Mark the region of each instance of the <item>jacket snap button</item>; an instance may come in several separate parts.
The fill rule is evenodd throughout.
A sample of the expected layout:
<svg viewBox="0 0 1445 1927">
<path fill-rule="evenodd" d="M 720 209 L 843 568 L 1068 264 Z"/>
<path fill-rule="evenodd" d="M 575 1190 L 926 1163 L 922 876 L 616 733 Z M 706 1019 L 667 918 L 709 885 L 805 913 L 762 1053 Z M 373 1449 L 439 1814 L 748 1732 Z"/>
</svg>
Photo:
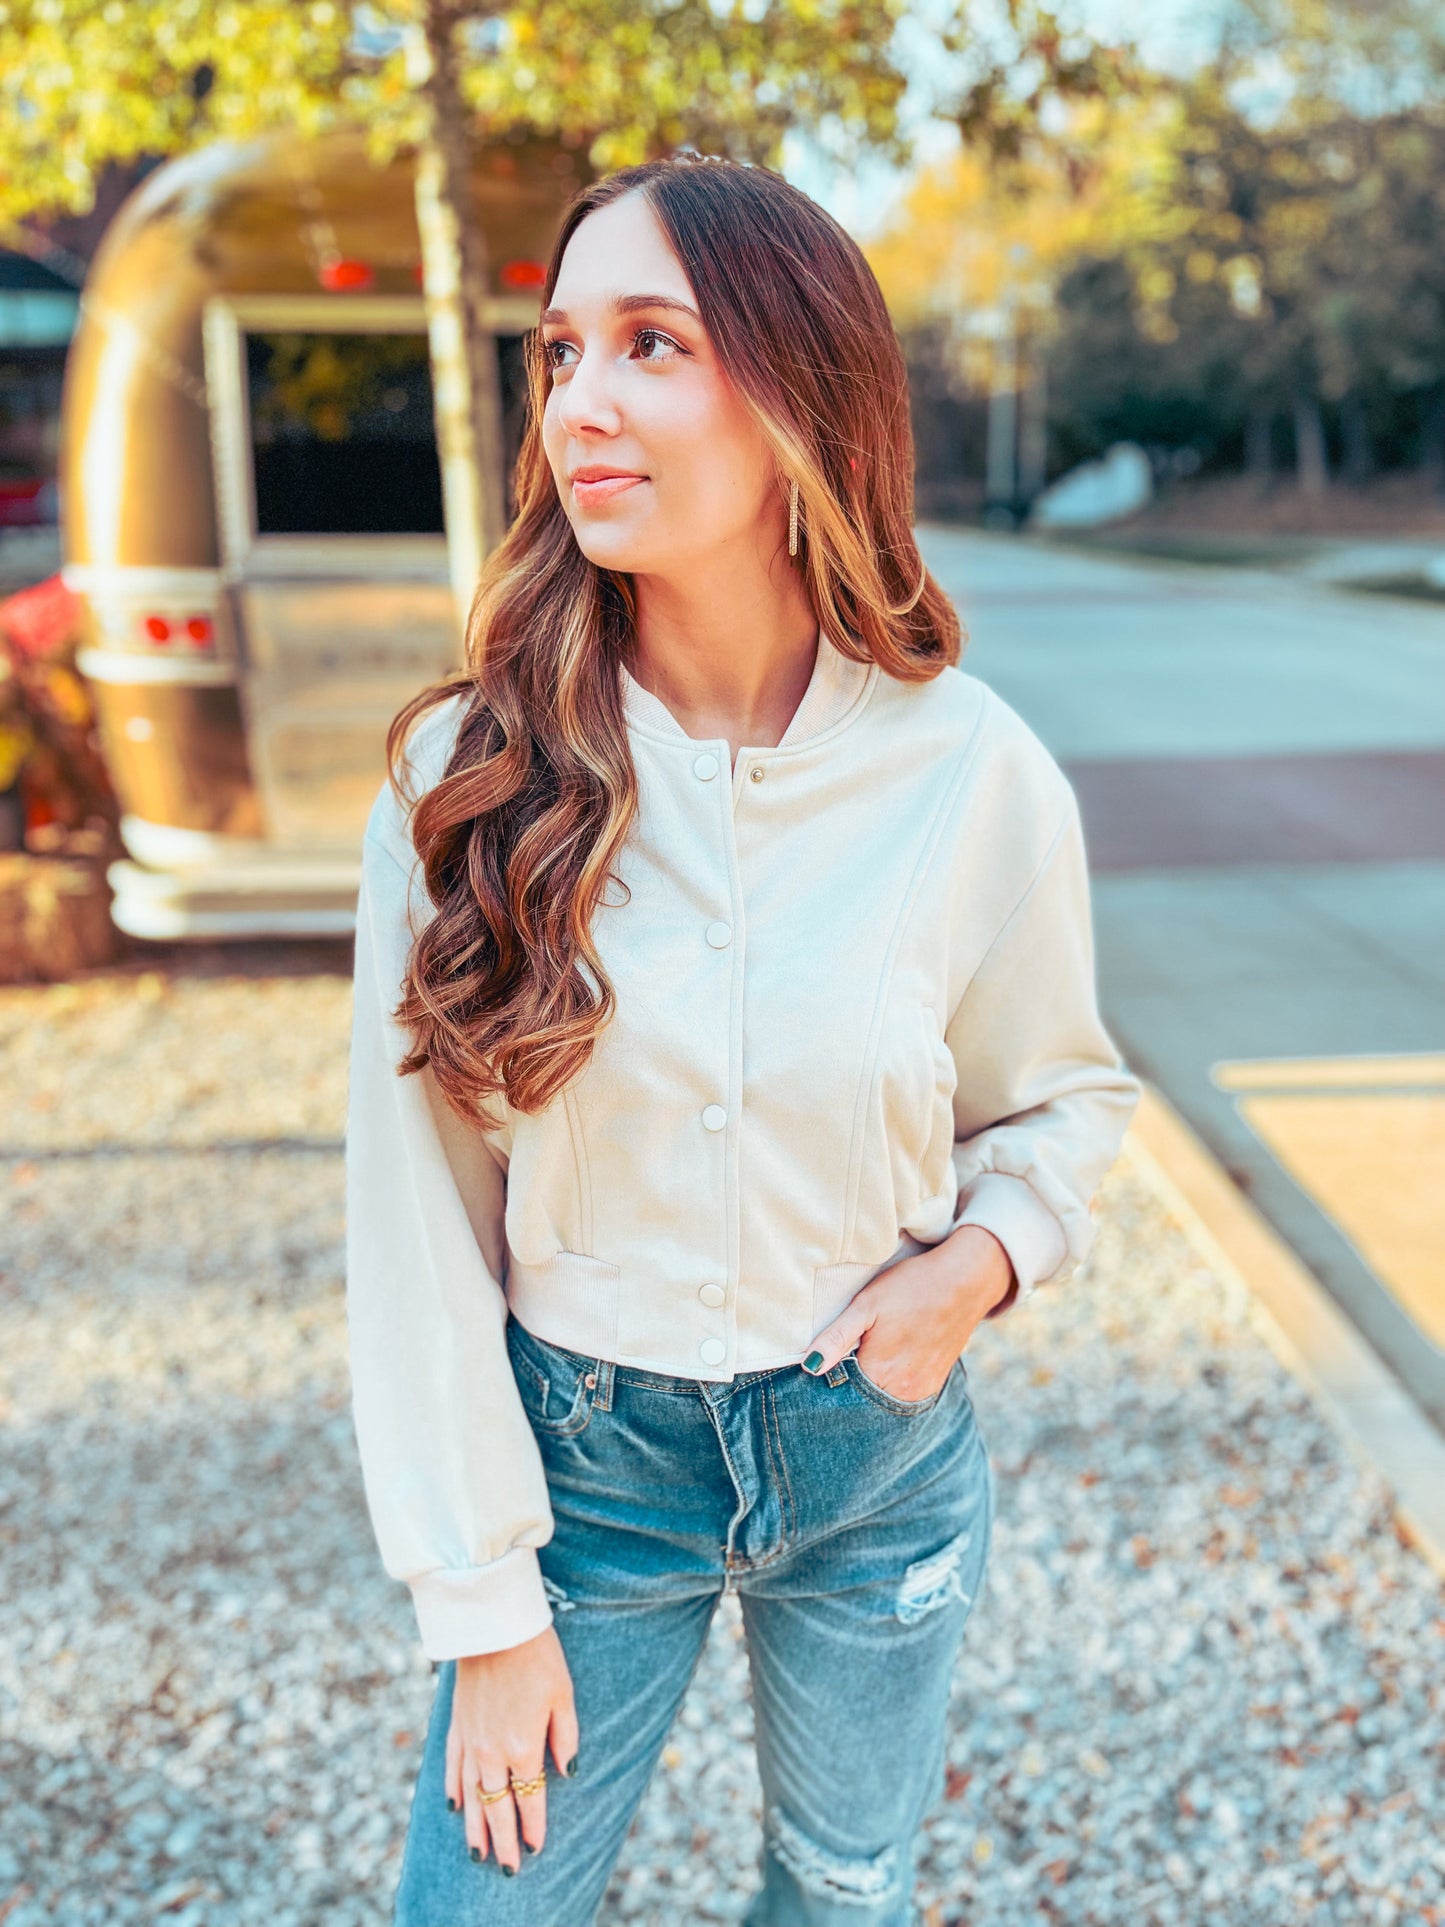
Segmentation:
<svg viewBox="0 0 1445 1927">
<path fill-rule="evenodd" d="M 716 1338 L 709 1338 L 702 1341 L 699 1347 L 699 1353 L 703 1360 L 710 1364 L 720 1363 L 726 1355 L 726 1346 L 724 1341 Z"/>
<path fill-rule="evenodd" d="M 713 779 L 718 773 L 718 762 L 715 756 L 708 754 L 701 754 L 695 760 L 693 766 L 695 776 L 701 780 L 705 781 Z"/>
<path fill-rule="evenodd" d="M 754 765 L 749 772 L 750 781 L 757 782 L 762 781 L 765 773 L 761 766 Z"/>
<path fill-rule="evenodd" d="M 705 934 L 708 944 L 715 948 L 725 947 L 731 940 L 731 927 L 726 921 L 718 920 L 708 924 Z"/>
<path fill-rule="evenodd" d="M 699 1299 L 705 1304 L 712 1307 L 720 1306 L 725 1300 L 725 1291 L 723 1287 L 715 1283 L 709 1282 L 700 1286 L 698 1292 Z"/>
<path fill-rule="evenodd" d="M 711 1104 L 702 1111 L 702 1121 L 707 1129 L 714 1131 L 720 1130 L 725 1126 L 727 1119 L 726 1111 L 720 1105 Z"/>
</svg>

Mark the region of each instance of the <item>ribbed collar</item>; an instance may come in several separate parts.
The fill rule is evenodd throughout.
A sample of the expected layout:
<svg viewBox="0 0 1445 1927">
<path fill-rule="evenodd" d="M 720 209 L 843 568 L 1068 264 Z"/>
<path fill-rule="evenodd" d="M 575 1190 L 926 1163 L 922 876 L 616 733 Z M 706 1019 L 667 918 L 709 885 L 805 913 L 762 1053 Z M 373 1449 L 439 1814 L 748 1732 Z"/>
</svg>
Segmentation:
<svg viewBox="0 0 1445 1927">
<path fill-rule="evenodd" d="M 851 709 L 876 671 L 876 665 L 844 655 L 820 627 L 815 659 L 808 685 L 777 747 L 793 747 L 829 729 Z M 624 708 L 629 724 L 682 743 L 696 741 L 682 727 L 667 705 L 637 681 L 624 663 L 620 663 Z"/>
</svg>

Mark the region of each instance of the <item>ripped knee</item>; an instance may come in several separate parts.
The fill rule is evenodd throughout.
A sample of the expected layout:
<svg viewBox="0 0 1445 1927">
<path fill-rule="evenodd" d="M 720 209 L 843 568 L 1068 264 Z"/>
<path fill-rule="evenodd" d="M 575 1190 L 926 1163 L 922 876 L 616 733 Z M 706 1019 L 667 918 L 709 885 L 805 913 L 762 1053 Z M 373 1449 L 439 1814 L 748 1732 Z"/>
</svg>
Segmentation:
<svg viewBox="0 0 1445 1927">
<path fill-rule="evenodd" d="M 545 1574 L 542 1574 L 542 1580 L 545 1596 L 556 1612 L 575 1609 L 575 1603 L 557 1583 Z"/>
<path fill-rule="evenodd" d="M 971 1542 L 972 1532 L 963 1530 L 936 1552 L 907 1565 L 901 1581 L 895 1603 L 895 1615 L 901 1623 L 910 1624 L 954 1599 L 971 1604 L 971 1595 L 963 1586 L 960 1570 L 962 1555 Z"/>
<path fill-rule="evenodd" d="M 835 1853 L 816 1842 L 775 1807 L 767 1814 L 766 1829 L 769 1850 L 805 1891 L 845 1903 L 869 1904 L 889 1895 L 897 1879 L 897 1849 L 891 1845 L 870 1856 L 849 1856 Z"/>
</svg>

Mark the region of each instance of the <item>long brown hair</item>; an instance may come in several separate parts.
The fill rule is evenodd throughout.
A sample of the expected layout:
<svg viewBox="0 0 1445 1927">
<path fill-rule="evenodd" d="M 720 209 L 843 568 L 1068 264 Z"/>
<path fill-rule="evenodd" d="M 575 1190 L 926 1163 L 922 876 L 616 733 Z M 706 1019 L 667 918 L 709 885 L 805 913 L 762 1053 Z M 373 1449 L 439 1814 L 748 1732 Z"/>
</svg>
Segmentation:
<svg viewBox="0 0 1445 1927">
<path fill-rule="evenodd" d="M 585 1067 L 616 1000 L 591 937 L 591 921 L 637 810 L 638 790 L 625 721 L 619 663 L 636 633 L 632 577 L 594 564 L 578 548 L 541 441 L 550 377 L 538 328 L 525 338 L 530 407 L 514 477 L 516 518 L 482 569 L 466 628 L 466 669 L 417 693 L 391 722 L 386 747 L 391 787 L 407 807 L 434 914 L 413 944 L 395 1017 L 415 1038 L 403 1074 L 429 1065 L 451 1109 L 490 1129 L 499 1121 L 484 1108 L 497 1095 L 521 1112 L 539 1111 Z M 813 611 L 839 650 L 904 682 L 926 682 L 960 657 L 962 632 L 954 607 L 924 566 L 912 533 L 914 449 L 904 360 L 880 287 L 858 246 L 825 210 L 771 169 L 684 152 L 619 170 L 580 191 L 567 208 L 547 269 L 542 305 L 550 303 L 567 241 L 587 214 L 636 189 L 645 195 L 687 275 L 713 351 L 776 458 L 780 495 L 799 485 L 799 557 Z M 413 722 L 459 690 L 471 691 L 442 778 L 416 801 L 398 778 L 397 764 Z"/>
</svg>

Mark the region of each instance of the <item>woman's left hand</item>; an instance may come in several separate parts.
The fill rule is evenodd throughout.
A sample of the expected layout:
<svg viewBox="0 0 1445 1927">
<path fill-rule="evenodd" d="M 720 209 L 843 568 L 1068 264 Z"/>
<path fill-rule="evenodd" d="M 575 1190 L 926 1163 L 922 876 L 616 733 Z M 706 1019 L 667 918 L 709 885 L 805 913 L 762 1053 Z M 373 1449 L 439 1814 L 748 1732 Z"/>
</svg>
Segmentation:
<svg viewBox="0 0 1445 1927">
<path fill-rule="evenodd" d="M 818 1333 L 803 1365 L 817 1375 L 826 1372 L 857 1345 L 858 1364 L 873 1382 L 900 1400 L 923 1400 L 941 1389 L 977 1326 L 1014 1293 L 1012 1264 L 1001 1242 L 980 1225 L 964 1224 L 938 1244 L 898 1263 L 866 1282 L 839 1317 Z"/>
</svg>

